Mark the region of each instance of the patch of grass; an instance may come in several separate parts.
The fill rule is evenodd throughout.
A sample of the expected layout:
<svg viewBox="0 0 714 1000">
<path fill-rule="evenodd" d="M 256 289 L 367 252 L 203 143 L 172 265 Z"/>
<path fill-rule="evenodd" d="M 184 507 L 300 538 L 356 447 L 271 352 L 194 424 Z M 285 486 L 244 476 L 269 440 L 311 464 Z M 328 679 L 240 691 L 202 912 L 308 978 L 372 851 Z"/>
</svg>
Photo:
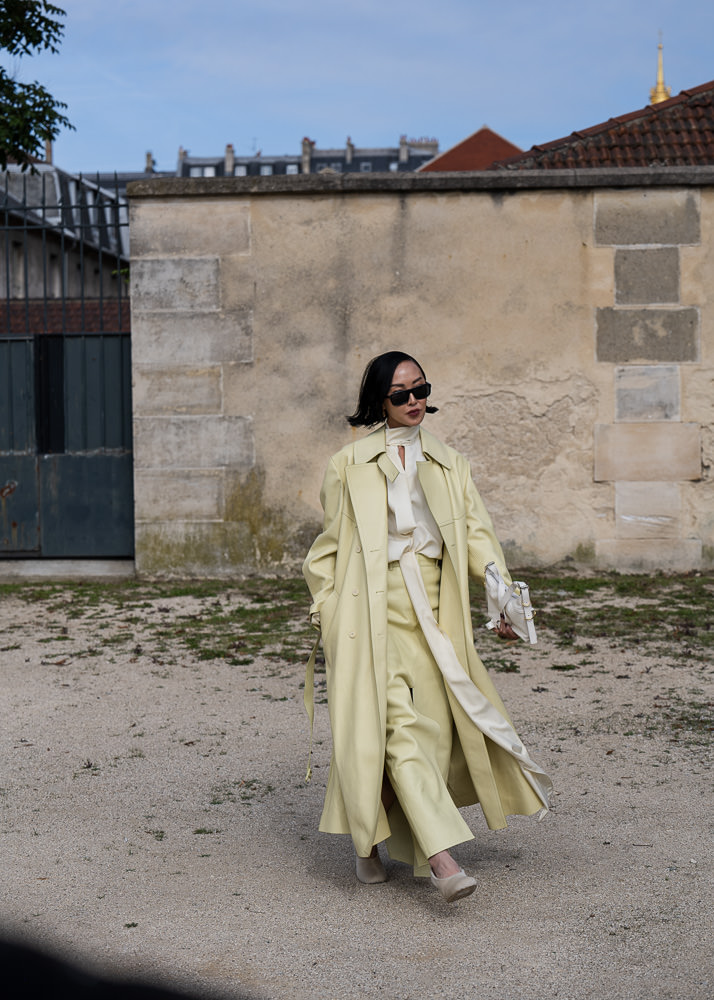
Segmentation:
<svg viewBox="0 0 714 1000">
<path fill-rule="evenodd" d="M 274 786 L 263 782 L 259 779 L 255 778 L 241 780 L 237 784 L 239 797 L 242 802 L 249 803 L 259 798 L 262 799 L 274 791 Z"/>
<path fill-rule="evenodd" d="M 221 805 L 227 802 L 231 803 L 236 801 L 236 796 L 233 787 L 230 783 L 225 783 L 213 787 L 211 793 L 211 797 L 209 801 L 209 805 Z"/>
<path fill-rule="evenodd" d="M 122 646 L 129 642 L 144 653 L 150 635 L 152 651 L 177 647 L 177 642 L 201 661 L 222 660 L 237 666 L 249 665 L 257 656 L 289 663 L 305 662 L 314 633 L 307 623 L 308 591 L 301 577 L 277 578 L 264 577 L 241 580 L 228 585 L 223 581 L 153 581 L 135 580 L 3 584 L 0 593 L 11 594 L 31 604 L 41 602 L 49 612 L 62 612 L 68 619 L 88 618 L 95 622 L 97 639 L 93 648 L 76 655 L 98 655 L 102 648 Z M 173 598 L 193 598 L 199 606 L 195 612 L 176 614 L 171 603 Z M 117 633 L 115 624 L 117 612 L 124 612 L 120 623 L 131 627 Z M 40 640 L 48 643 L 59 640 L 60 635 Z M 110 634 L 102 637 L 101 630 L 111 628 Z M 114 618 L 111 626 L 105 619 Z"/>
<path fill-rule="evenodd" d="M 706 745 L 710 743 L 714 729 L 714 702 L 706 699 L 701 691 L 693 690 L 683 695 L 678 690 L 671 688 L 665 694 L 658 697 L 654 704 L 655 713 L 661 717 L 669 729 L 673 740 L 693 745 Z"/>
<path fill-rule="evenodd" d="M 82 770 L 86 771 L 90 773 L 94 774 L 98 773 L 100 769 L 98 764 L 94 763 L 91 759 L 86 759 L 81 766 Z"/>
<path fill-rule="evenodd" d="M 484 654 L 482 650 L 481 657 L 483 662 L 487 669 L 497 672 L 506 673 L 518 673 L 520 669 L 520 665 L 517 661 L 506 656 L 502 656 L 489 654 Z"/>
<path fill-rule="evenodd" d="M 604 638 L 636 645 L 646 654 L 661 655 L 664 643 L 670 656 L 682 655 L 704 660 L 710 659 L 714 643 L 714 573 L 672 575 L 611 575 L 585 578 L 557 577 L 531 572 L 526 574 L 537 612 L 536 627 L 551 635 L 558 646 L 580 652 L 588 650 L 588 638 Z"/>
<path fill-rule="evenodd" d="M 236 667 L 246 667 L 260 660 L 260 676 L 293 677 L 289 669 L 306 661 L 316 635 L 307 622 L 308 593 L 302 577 L 253 577 L 232 581 L 209 580 L 165 581 L 130 580 L 57 583 L 22 582 L 0 585 L 0 595 L 12 595 L 30 604 L 42 602 L 45 610 L 92 623 L 94 637 L 90 647 L 72 653 L 75 658 L 96 657 L 113 649 L 129 649 L 151 669 L 181 662 L 182 651 L 201 663 L 219 660 Z M 536 628 L 559 647 L 573 652 L 568 666 L 586 666 L 590 661 L 581 655 L 592 650 L 592 639 L 608 640 L 614 645 L 637 645 L 644 655 L 712 662 L 714 651 L 714 574 L 650 575 L 601 574 L 581 577 L 520 569 L 514 575 L 528 580 L 537 612 Z M 487 667 L 497 672 L 518 672 L 519 666 L 517 649 L 489 642 L 483 635 L 477 642 Z M 486 604 L 482 585 L 472 584 L 473 623 L 478 627 L 486 621 Z M 57 635 L 50 625 L 40 642 L 49 643 L 68 639 L 67 630 Z M 190 600 L 189 610 L 174 603 L 177 597 Z M 319 655 L 316 671 L 324 674 L 324 659 Z M 129 627 L 117 630 L 117 613 L 121 624 Z M 283 691 L 269 697 L 281 698 Z"/>
</svg>

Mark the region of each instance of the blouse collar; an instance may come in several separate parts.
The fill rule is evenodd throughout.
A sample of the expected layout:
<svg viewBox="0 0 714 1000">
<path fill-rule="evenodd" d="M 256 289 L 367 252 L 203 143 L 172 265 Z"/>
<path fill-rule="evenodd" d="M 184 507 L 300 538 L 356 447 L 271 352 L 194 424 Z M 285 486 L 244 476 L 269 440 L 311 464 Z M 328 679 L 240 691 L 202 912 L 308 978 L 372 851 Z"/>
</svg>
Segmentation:
<svg viewBox="0 0 714 1000">
<path fill-rule="evenodd" d="M 386 444 L 385 425 L 380 425 L 377 429 L 364 437 L 357 440 L 353 446 L 354 461 L 358 464 L 365 463 L 372 461 L 385 452 Z M 454 453 L 428 431 L 421 427 L 421 439 L 422 449 L 425 455 L 437 462 L 445 468 L 451 468 Z"/>
<path fill-rule="evenodd" d="M 412 445 L 418 440 L 420 428 L 419 425 L 413 426 L 404 426 L 390 427 L 385 425 L 386 437 L 386 447 L 397 447 L 401 446 Z"/>
</svg>

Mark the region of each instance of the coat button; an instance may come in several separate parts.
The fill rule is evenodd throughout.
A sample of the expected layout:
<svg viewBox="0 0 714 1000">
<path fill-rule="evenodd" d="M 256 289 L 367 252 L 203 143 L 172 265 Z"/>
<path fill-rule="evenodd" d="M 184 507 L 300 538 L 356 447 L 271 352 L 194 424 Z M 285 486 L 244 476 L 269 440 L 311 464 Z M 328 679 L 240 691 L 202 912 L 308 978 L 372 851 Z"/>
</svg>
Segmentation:
<svg viewBox="0 0 714 1000">
<path fill-rule="evenodd" d="M 356 550 L 357 553 L 361 553 L 362 549 L 360 545 L 357 545 Z"/>
<path fill-rule="evenodd" d="M 356 637 L 356 633 L 353 631 L 352 630 L 349 634 L 349 637 L 353 639 L 354 638 Z"/>
<path fill-rule="evenodd" d="M 353 589 L 352 594 L 354 597 L 359 596 L 359 590 L 357 589 Z"/>
</svg>

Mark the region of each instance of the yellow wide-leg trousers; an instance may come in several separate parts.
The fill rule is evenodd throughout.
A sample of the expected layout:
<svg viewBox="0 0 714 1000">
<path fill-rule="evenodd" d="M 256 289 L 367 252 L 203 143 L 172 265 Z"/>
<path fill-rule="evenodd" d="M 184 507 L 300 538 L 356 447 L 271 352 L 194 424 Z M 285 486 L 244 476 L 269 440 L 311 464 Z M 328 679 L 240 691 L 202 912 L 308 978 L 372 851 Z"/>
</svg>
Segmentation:
<svg viewBox="0 0 714 1000">
<path fill-rule="evenodd" d="M 390 563 L 388 574 L 387 708 L 385 769 L 411 833 L 415 873 L 428 874 L 428 857 L 474 837 L 454 803 L 446 786 L 452 745 L 453 720 L 442 675 L 431 653 L 406 589 L 399 563 Z M 419 555 L 419 566 L 435 617 L 438 621 L 440 563 Z M 403 861 L 397 842 L 397 836 L 387 840 L 387 847 L 393 857 Z"/>
</svg>

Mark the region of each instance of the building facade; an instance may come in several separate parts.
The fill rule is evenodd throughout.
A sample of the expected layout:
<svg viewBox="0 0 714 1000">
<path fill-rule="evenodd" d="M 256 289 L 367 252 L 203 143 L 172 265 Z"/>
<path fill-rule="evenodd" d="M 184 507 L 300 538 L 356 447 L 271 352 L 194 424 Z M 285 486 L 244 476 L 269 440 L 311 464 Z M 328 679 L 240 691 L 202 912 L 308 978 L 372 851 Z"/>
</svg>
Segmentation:
<svg viewBox="0 0 714 1000">
<path fill-rule="evenodd" d="M 314 140 L 303 138 L 300 153 L 281 155 L 265 155 L 260 152 L 247 156 L 236 155 L 232 143 L 226 146 L 223 156 L 194 157 L 182 148 L 178 151 L 177 177 L 250 177 L 306 174 L 327 172 L 334 173 L 411 172 L 430 161 L 438 152 L 438 140 L 425 138 L 411 140 L 402 135 L 398 146 L 381 148 L 356 147 L 348 137 L 344 148 L 318 148 Z"/>
</svg>

